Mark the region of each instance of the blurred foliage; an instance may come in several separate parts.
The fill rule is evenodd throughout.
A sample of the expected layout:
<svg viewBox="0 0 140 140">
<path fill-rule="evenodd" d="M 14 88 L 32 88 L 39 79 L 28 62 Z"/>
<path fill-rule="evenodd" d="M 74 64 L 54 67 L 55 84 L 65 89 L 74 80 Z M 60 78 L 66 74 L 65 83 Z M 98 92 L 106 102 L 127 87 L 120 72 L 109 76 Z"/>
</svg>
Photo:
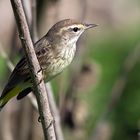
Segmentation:
<svg viewBox="0 0 140 140">
<path fill-rule="evenodd" d="M 106 33 L 105 33 L 100 37 L 89 44 L 93 49 L 90 52 L 90 57 L 92 57 L 94 61 L 98 62 L 100 64 L 102 73 L 101 76 L 100 81 L 98 85 L 95 90 L 90 93 L 90 99 L 89 97 L 90 105 L 90 117 L 89 117 L 87 126 L 90 132 L 92 131 L 91 127 L 96 127 L 96 122 L 102 117 L 100 117 L 106 108 L 110 96 L 111 90 L 113 85 L 120 73 L 125 60 L 129 54 L 133 51 L 134 47 L 139 44 L 140 40 L 140 30 L 138 30 L 138 26 L 134 26 L 134 28 L 129 28 L 116 31 L 111 30 L 110 32 Z M 124 140 L 122 139 L 129 140 L 133 140 L 137 138 L 138 128 L 139 123 L 140 119 L 140 104 L 139 99 L 140 101 L 140 96 L 139 92 L 140 90 L 139 85 L 140 81 L 140 77 L 139 73 L 140 69 L 140 63 L 139 61 L 130 73 L 128 77 L 127 83 L 122 95 L 117 106 L 110 115 L 112 121 L 113 121 L 115 129 L 114 134 L 114 138 L 111 140 Z"/>
</svg>

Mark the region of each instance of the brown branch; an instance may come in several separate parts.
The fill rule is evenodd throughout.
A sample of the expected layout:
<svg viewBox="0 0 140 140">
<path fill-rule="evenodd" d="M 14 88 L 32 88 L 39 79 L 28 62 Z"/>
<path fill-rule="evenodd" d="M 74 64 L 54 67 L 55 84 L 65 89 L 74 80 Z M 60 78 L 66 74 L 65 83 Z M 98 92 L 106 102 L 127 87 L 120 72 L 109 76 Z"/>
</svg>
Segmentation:
<svg viewBox="0 0 140 140">
<path fill-rule="evenodd" d="M 61 126 L 60 121 L 60 115 L 57 107 L 56 104 L 53 94 L 51 84 L 49 83 L 47 83 L 46 86 L 47 91 L 50 105 L 51 110 L 55 120 L 55 124 L 54 124 L 56 135 L 57 140 L 64 140 L 64 138 Z"/>
<path fill-rule="evenodd" d="M 20 0 L 11 0 L 12 7 L 13 9 L 17 24 L 21 41 L 23 46 L 24 50 L 27 60 L 29 66 L 30 72 L 32 78 L 34 90 L 35 94 L 37 99 L 40 116 L 44 134 L 45 140 L 56 140 L 54 128 L 53 122 L 53 118 L 51 114 L 49 106 L 48 99 L 44 82 L 42 79 L 43 79 L 42 72 L 38 61 L 35 53 L 34 48 L 30 35 L 24 12 L 23 9 L 22 4 Z"/>
<path fill-rule="evenodd" d="M 54 124 L 56 136 L 57 140 L 64 140 L 64 139 L 61 126 L 60 121 L 60 117 L 58 109 L 56 105 L 56 104 L 53 94 L 52 88 L 50 83 L 47 83 L 46 86 L 47 91 L 48 95 L 49 102 L 50 106 L 55 122 Z M 38 40 L 37 27 L 37 15 L 36 0 L 32 0 L 31 2 L 32 16 L 32 24 L 31 29 L 33 41 L 36 42 Z"/>
</svg>

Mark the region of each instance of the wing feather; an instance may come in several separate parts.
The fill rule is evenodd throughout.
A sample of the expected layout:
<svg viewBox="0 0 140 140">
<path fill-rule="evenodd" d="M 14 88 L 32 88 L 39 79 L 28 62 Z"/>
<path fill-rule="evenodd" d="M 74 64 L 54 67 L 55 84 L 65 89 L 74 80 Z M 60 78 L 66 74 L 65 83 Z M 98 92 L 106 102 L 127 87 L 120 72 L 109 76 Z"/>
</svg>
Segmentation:
<svg viewBox="0 0 140 140">
<path fill-rule="evenodd" d="M 19 84 L 25 81 L 27 81 L 27 79 L 30 79 L 30 76 L 28 67 L 27 62 L 25 57 L 23 57 L 18 63 L 12 73 L 10 77 L 9 78 L 8 82 L 3 91 L 1 97 L 5 96 L 7 93 Z M 44 37 L 37 42 L 36 41 L 35 47 L 35 51 L 37 55 L 38 59 L 40 63 L 40 65 L 44 66 L 46 62 L 46 59 L 45 59 L 50 49 L 50 46 L 46 37 L 44 35 Z"/>
</svg>

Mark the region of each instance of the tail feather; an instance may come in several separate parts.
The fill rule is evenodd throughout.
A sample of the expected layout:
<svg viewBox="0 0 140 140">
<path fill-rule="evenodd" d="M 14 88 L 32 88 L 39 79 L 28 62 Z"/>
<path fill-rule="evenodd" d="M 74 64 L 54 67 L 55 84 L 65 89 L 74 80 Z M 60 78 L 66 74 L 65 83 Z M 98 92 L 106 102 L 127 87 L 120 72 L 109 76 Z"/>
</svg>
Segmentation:
<svg viewBox="0 0 140 140">
<path fill-rule="evenodd" d="M 1 96 L 0 99 L 0 112 L 1 110 L 10 99 L 15 96 L 21 91 L 21 87 L 19 86 L 17 86 L 11 90 L 7 93 L 6 92 L 5 96 Z"/>
<path fill-rule="evenodd" d="M 27 82 L 28 83 L 24 83 L 16 85 L 14 88 L 10 88 L 12 89 L 7 91 L 8 90 L 4 90 L 8 92 L 5 92 L 5 93 L 1 95 L 0 100 L 0 110 L 4 107 L 7 102 L 13 97 L 19 94 L 18 98 L 16 99 L 20 99 L 27 95 L 32 89 L 30 88 L 31 86 L 31 84 Z"/>
<path fill-rule="evenodd" d="M 0 111 L 1 111 L 3 107 L 4 107 L 7 102 L 5 104 L 3 99 L 0 99 Z"/>
</svg>

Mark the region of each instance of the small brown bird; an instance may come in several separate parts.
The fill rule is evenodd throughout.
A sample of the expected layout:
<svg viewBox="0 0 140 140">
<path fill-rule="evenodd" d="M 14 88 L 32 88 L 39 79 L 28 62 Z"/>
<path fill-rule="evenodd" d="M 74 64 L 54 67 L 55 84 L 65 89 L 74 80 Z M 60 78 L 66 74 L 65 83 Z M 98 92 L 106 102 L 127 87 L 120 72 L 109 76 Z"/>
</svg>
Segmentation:
<svg viewBox="0 0 140 140">
<path fill-rule="evenodd" d="M 35 43 L 35 51 L 39 62 L 42 69 L 45 82 L 47 82 L 63 71 L 63 69 L 69 65 L 72 61 L 74 57 L 76 49 L 76 43 L 81 34 L 87 29 L 97 26 L 98 25 L 92 24 L 87 24 L 83 23 L 73 20 L 69 19 L 65 19 L 57 23 L 53 26 L 52 27 L 45 36 Z M 13 97 L 17 95 L 18 95 L 17 98 L 18 100 L 22 98 L 32 91 L 32 84 L 26 59 L 24 56 L 19 62 L 16 66 L 11 75 L 6 86 L 5 87 L 0 98 L 0 109 Z"/>
</svg>

